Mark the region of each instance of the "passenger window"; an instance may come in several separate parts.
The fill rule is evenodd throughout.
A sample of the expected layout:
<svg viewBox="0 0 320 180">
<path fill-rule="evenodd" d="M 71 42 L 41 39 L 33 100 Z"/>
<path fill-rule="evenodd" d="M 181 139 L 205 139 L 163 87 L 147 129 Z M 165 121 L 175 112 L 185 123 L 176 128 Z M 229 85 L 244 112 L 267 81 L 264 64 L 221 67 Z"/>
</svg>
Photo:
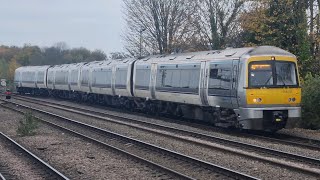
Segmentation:
<svg viewBox="0 0 320 180">
<path fill-rule="evenodd" d="M 116 82 L 115 84 L 116 88 L 126 89 L 124 88 L 126 88 L 127 78 L 127 69 L 123 69 L 125 68 L 121 69 L 117 69 L 116 74 Z"/>
<path fill-rule="evenodd" d="M 199 69 L 192 69 L 192 72 L 190 74 L 189 86 L 190 88 L 196 90 L 194 91 L 198 92 L 199 86 L 200 71 L 200 67 Z"/>
<path fill-rule="evenodd" d="M 72 85 L 76 85 L 77 83 L 78 74 L 78 70 L 73 70 L 71 71 L 70 84 Z"/>
<path fill-rule="evenodd" d="M 162 91 L 178 92 L 189 93 L 198 93 L 200 70 L 200 66 L 199 66 L 192 64 L 189 64 L 180 66 L 173 65 L 163 65 L 159 67 L 158 68 L 158 69 L 157 80 L 156 86 L 157 90 Z"/>
<path fill-rule="evenodd" d="M 43 83 L 44 81 L 44 72 L 38 72 L 37 82 L 39 83 Z"/>
<path fill-rule="evenodd" d="M 211 67 L 210 72 L 209 84 L 208 89 L 209 95 L 228 96 L 230 96 L 231 83 L 232 75 L 232 62 L 226 61 L 227 62 L 211 64 L 210 67 Z"/>
<path fill-rule="evenodd" d="M 164 77 L 163 75 L 164 79 L 164 87 L 173 87 L 172 85 L 172 81 L 173 71 L 171 70 L 164 70 L 163 73 Z"/>
<path fill-rule="evenodd" d="M 94 71 L 93 74 L 93 82 L 92 86 L 96 87 L 105 88 L 110 88 L 111 86 L 111 73 L 112 75 L 111 71 L 103 70 L 99 71 Z"/>
<path fill-rule="evenodd" d="M 181 73 L 180 87 L 183 88 L 190 88 L 190 80 L 192 72 L 191 70 L 182 70 Z"/>
<path fill-rule="evenodd" d="M 171 79 L 171 87 L 173 87 L 180 88 L 181 74 L 180 76 L 181 70 L 177 69 L 175 70 L 171 70 L 172 74 Z"/>
<path fill-rule="evenodd" d="M 136 69 L 135 86 L 137 89 L 141 89 L 148 90 L 149 88 L 150 78 L 150 74 L 151 70 L 146 67 L 140 67 L 145 69 Z"/>
<path fill-rule="evenodd" d="M 220 69 L 211 69 L 210 72 L 210 79 L 219 79 L 218 76 L 218 70 Z"/>
<path fill-rule="evenodd" d="M 84 86 L 88 86 L 89 78 L 88 80 L 89 76 L 88 77 L 89 73 L 88 70 L 83 70 L 82 72 L 81 85 Z"/>
<path fill-rule="evenodd" d="M 48 84 L 52 84 L 53 82 L 53 74 L 51 70 L 49 73 L 48 71 Z"/>
</svg>

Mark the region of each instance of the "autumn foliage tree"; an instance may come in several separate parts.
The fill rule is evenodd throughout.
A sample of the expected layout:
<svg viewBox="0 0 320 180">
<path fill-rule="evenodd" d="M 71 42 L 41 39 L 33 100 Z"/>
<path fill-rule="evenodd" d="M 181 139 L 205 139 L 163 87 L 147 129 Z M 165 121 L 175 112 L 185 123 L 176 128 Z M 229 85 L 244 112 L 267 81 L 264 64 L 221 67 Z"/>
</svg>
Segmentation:
<svg viewBox="0 0 320 180">
<path fill-rule="evenodd" d="M 308 65 L 310 61 L 310 45 L 308 37 L 307 21 L 306 10 L 308 6 L 307 2 L 304 0 L 260 0 L 253 4 L 250 11 L 242 14 L 240 19 L 243 30 L 243 36 L 246 36 L 244 45 L 273 45 L 287 50 L 297 55 L 299 60 L 303 65 L 301 69 L 303 73 L 308 72 Z"/>
<path fill-rule="evenodd" d="M 78 48 L 68 49 L 65 43 L 58 43 L 53 46 L 41 48 L 37 46 L 33 46 L 27 44 L 22 47 L 10 46 L 12 47 L 6 46 L 0 46 L 0 78 L 4 78 L 8 79 L 12 81 L 14 77 L 14 72 L 16 68 L 20 66 L 35 65 L 54 65 L 68 63 L 86 62 L 93 61 L 101 61 L 107 59 L 106 55 L 102 50 L 97 50 L 91 51 L 85 48 Z"/>
<path fill-rule="evenodd" d="M 13 80 L 14 78 L 14 76 L 15 70 L 21 66 L 22 65 L 18 64 L 15 58 L 12 58 L 9 62 L 8 66 L 7 77 L 9 80 Z"/>
</svg>

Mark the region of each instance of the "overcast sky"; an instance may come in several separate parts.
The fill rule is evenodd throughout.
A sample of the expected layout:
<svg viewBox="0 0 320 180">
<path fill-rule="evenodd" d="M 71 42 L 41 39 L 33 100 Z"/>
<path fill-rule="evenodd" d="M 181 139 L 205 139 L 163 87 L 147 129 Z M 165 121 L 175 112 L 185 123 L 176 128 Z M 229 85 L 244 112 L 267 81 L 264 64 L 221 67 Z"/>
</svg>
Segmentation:
<svg viewBox="0 0 320 180">
<path fill-rule="evenodd" d="M 22 46 L 26 43 L 42 46 L 50 46 L 57 42 L 66 42 L 69 47 L 84 47 L 92 50 L 96 49 L 100 49 L 108 53 L 115 51 L 123 51 L 120 34 L 124 31 L 125 24 L 123 19 L 122 10 L 123 5 L 121 0 L 0 0 L 0 44 L 5 45 L 13 45 Z"/>
</svg>

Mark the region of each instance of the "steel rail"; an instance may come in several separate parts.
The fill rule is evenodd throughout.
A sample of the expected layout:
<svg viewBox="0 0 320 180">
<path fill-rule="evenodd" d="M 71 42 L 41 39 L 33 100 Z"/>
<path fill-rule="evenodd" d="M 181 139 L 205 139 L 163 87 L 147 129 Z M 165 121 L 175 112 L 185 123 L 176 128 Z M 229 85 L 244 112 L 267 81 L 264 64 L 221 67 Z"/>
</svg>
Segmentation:
<svg viewBox="0 0 320 180">
<path fill-rule="evenodd" d="M 43 100 L 28 97 L 23 96 L 15 97 L 16 99 L 41 105 L 44 105 L 40 103 L 51 103 L 46 106 L 50 106 L 54 105 L 67 108 L 71 108 L 79 111 L 82 112 L 94 113 L 99 114 L 103 116 L 107 116 L 111 118 L 121 118 L 130 121 L 134 121 L 138 123 L 148 124 L 153 125 L 157 125 L 159 124 L 148 122 L 142 121 L 137 119 L 125 117 L 118 115 L 105 113 L 100 111 L 92 110 L 87 109 L 64 104 L 59 104 L 54 102 L 50 102 Z M 313 150 L 320 151 L 320 146 L 315 145 L 311 145 L 306 143 L 301 143 L 292 141 L 282 140 L 284 139 L 275 138 L 264 136 L 253 134 L 248 134 L 242 133 L 239 135 L 245 136 L 249 138 L 253 138 L 251 137 L 263 139 L 265 140 L 279 143 L 293 146 L 297 147 L 306 148 Z M 292 136 L 292 138 L 301 139 L 301 140 L 310 142 L 315 144 L 319 144 L 320 145 L 320 140 L 310 139 L 300 137 Z M 198 124 L 194 124 L 194 123 L 191 125 L 197 125 L 197 128 L 210 128 L 207 126 L 203 127 L 205 126 Z M 240 134 L 236 134 L 233 132 L 234 135 L 238 135 Z M 34 102 L 37 101 L 39 102 Z M 288 136 L 290 135 L 285 135 Z"/>
<path fill-rule="evenodd" d="M 250 150 L 253 150 L 261 152 L 264 154 L 269 154 L 289 158 L 292 160 L 296 160 L 305 162 L 309 164 L 310 163 L 320 166 L 320 160 L 313 158 L 295 154 L 273 149 L 255 145 L 250 144 L 236 141 L 214 136 L 196 132 L 185 130 L 180 129 L 157 124 L 129 118 L 116 116 L 118 118 L 124 119 L 128 121 L 133 121 L 134 123 L 138 122 L 144 125 L 157 127 L 158 128 L 176 133 L 179 132 L 189 136 L 203 139 L 209 141 L 213 143 L 217 143 L 227 144 L 238 147 L 244 147 Z M 38 103 L 38 104 L 52 107 L 75 113 L 84 115 L 90 117 L 96 118 L 115 123 L 132 127 L 159 134 L 163 136 L 167 136 L 181 140 L 182 140 L 211 148 L 214 148 L 222 150 L 226 150 L 226 149 L 221 148 L 195 141 L 191 141 L 190 139 L 185 139 L 180 136 L 175 136 L 168 134 L 166 134 L 141 127 L 126 123 L 122 121 L 118 121 L 114 120 L 104 117 L 86 113 L 79 111 L 75 111 L 68 109 L 62 108 L 58 106 L 43 104 Z M 277 162 L 256 156 L 248 154 L 241 154 L 242 156 L 246 156 L 252 158 L 275 164 L 289 168 L 307 172 L 314 175 L 320 175 L 320 172 L 308 169 Z M 239 152 L 235 152 L 231 150 L 227 150 L 228 151 L 235 154 L 239 154 Z M 109 114 L 101 114 L 109 116 Z M 92 110 L 86 110 L 81 108 L 83 110 L 90 111 Z M 36 103 L 35 101 L 30 103 Z M 100 111 L 96 113 L 101 113 Z"/>
<path fill-rule="evenodd" d="M 287 152 L 273 149 L 261 146 L 251 144 L 237 141 L 215 136 L 193 131 L 180 129 L 179 128 L 171 127 L 150 122 L 142 121 L 135 118 L 131 118 L 119 116 L 91 110 L 63 105 L 59 108 L 60 105 L 55 106 L 51 104 L 44 104 L 38 103 L 40 105 L 45 105 L 51 107 L 56 108 L 67 111 L 76 113 L 90 117 L 96 118 L 107 121 L 119 124 L 146 130 L 147 129 L 130 124 L 126 123 L 120 120 L 124 120 L 134 123 L 138 123 L 147 126 L 152 126 L 166 131 L 170 131 L 175 133 L 179 132 L 189 136 L 194 137 L 200 138 L 214 143 L 219 142 L 225 144 L 229 144 L 235 146 L 240 146 L 268 154 L 275 154 L 279 156 L 282 156 L 301 161 L 308 162 L 315 164 L 320 166 L 320 159 L 313 158 L 305 156 Z M 95 114 L 84 113 L 83 111 L 100 114 L 102 116 L 93 115 Z M 108 116 L 111 118 L 115 118 L 119 119 L 120 121 L 115 120 L 104 117 L 104 116 Z M 82 111 L 74 111 L 70 109 L 65 109 L 68 108 L 72 108 L 77 109 Z M 28 101 L 32 103 L 37 103 L 36 102 Z M 65 106 L 66 108 L 61 108 Z M 150 130 L 153 132 L 155 131 Z"/>
<path fill-rule="evenodd" d="M 258 178 L 241 173 L 212 163 L 208 162 L 189 156 L 180 153 L 164 148 L 148 143 L 119 134 L 87 124 L 73 120 L 73 119 L 68 118 L 49 112 L 39 109 L 24 105 L 12 102 L 8 102 L 13 104 L 24 108 L 31 109 L 35 111 L 61 119 L 64 121 L 68 121 L 70 123 L 80 126 L 84 128 L 93 130 L 93 131 L 101 133 L 118 138 L 121 140 L 128 141 L 143 147 L 145 147 L 148 149 L 152 149 L 155 151 L 160 151 L 165 154 L 167 154 L 170 156 L 175 157 L 179 159 L 184 159 L 181 161 L 188 162 L 189 162 L 193 164 L 198 164 L 200 168 L 201 167 L 204 167 L 205 169 L 209 169 L 213 172 L 237 179 L 258 179 Z M 40 119 L 40 120 L 45 121 L 47 120 Z"/>
<path fill-rule="evenodd" d="M 77 136 L 88 140 L 99 145 L 102 145 L 113 150 L 123 154 L 129 157 L 144 163 L 151 166 L 155 167 L 166 172 L 170 174 L 173 174 L 179 178 L 184 179 L 195 180 L 195 179 L 188 176 L 182 174 L 173 170 L 167 168 L 163 166 L 143 158 L 130 153 L 113 146 L 105 143 L 101 141 L 95 139 L 88 136 L 75 131 L 71 129 L 69 129 L 59 125 L 46 120 L 39 117 L 34 117 L 37 119 L 44 123 L 45 123 L 53 127 L 58 128 L 66 132 L 71 133 Z M 0 104 L 2 107 L 15 111 L 19 113 L 24 114 L 25 112 L 19 110 Z"/>
<path fill-rule="evenodd" d="M 25 148 L 21 145 L 19 144 L 11 138 L 3 133 L 4 132 L 0 132 L 0 136 L 1 136 L 12 144 L 18 149 L 29 156 L 30 157 L 35 161 L 38 163 L 52 175 L 55 176 L 56 179 L 60 179 L 69 180 L 69 178 L 68 178 L 60 172 L 44 161 L 35 155 L 30 151 Z"/>
<path fill-rule="evenodd" d="M 0 171 L 0 180 L 7 180 L 5 178 L 1 173 Z"/>
</svg>

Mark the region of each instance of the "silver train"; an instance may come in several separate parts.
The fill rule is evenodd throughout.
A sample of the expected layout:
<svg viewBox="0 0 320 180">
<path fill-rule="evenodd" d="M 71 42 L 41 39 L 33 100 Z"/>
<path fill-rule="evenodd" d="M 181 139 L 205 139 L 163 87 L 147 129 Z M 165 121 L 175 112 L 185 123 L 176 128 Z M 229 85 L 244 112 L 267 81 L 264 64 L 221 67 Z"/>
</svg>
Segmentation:
<svg viewBox="0 0 320 180">
<path fill-rule="evenodd" d="M 15 69 L 15 83 L 17 90 L 20 94 L 47 95 L 81 101 L 110 105 L 131 110 L 141 111 L 153 114 L 163 114 L 209 122 L 217 126 L 232 127 L 243 129 L 270 131 L 275 131 L 295 123 L 301 116 L 300 104 L 301 96 L 296 57 L 292 54 L 279 48 L 268 46 L 255 47 L 177 54 L 152 56 L 139 59 L 132 58 L 120 60 L 111 60 L 85 63 L 67 64 L 52 66 L 28 66 Z"/>
</svg>

